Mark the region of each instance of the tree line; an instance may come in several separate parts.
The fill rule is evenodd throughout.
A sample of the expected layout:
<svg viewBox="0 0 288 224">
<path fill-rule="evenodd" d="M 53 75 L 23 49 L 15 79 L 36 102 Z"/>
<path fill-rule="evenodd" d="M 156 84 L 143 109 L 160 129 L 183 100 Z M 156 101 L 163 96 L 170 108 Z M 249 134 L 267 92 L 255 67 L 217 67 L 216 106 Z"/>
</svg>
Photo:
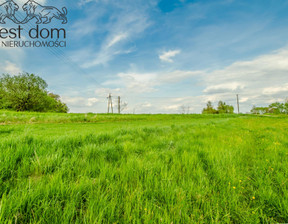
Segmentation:
<svg viewBox="0 0 288 224">
<path fill-rule="evenodd" d="M 208 101 L 207 105 L 205 106 L 207 107 L 202 110 L 202 114 L 233 114 L 234 112 L 234 107 L 232 105 L 228 105 L 224 102 L 223 101 L 219 101 L 218 104 L 217 108 L 214 108 L 211 101 Z"/>
<path fill-rule="evenodd" d="M 23 73 L 19 75 L 13 76 L 8 74 L 4 74 L 0 76 L 0 109 L 5 109 L 19 111 L 25 111 L 48 112 L 52 112 L 67 113 L 69 110 L 68 106 L 60 100 L 60 96 L 56 94 L 48 92 L 47 88 L 48 86 L 46 82 L 40 77 L 36 75 L 27 73 Z"/>
<path fill-rule="evenodd" d="M 253 107 L 250 112 L 253 114 L 288 114 L 288 99 L 286 99 L 286 100 L 284 103 L 276 102 L 270 104 L 269 106 L 265 107 L 259 107 L 253 106 Z M 234 112 L 234 107 L 230 105 L 228 105 L 224 102 L 219 100 L 217 108 L 214 108 L 210 100 L 207 104 L 206 107 L 202 110 L 202 114 L 222 114 L 224 113 L 229 114 L 233 114 Z"/>
<path fill-rule="evenodd" d="M 251 113 L 254 114 L 288 114 L 288 99 L 285 99 L 287 100 L 283 103 L 277 102 L 273 103 L 266 107 L 259 107 L 253 106 L 252 110 L 251 108 Z"/>
</svg>

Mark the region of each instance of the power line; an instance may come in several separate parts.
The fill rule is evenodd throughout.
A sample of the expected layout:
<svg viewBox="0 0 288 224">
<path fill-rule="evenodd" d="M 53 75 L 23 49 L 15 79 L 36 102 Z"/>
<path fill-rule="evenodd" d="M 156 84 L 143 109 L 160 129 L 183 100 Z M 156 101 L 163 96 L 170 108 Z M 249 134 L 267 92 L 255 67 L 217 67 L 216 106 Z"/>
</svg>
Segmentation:
<svg viewBox="0 0 288 224">
<path fill-rule="evenodd" d="M 110 92 L 108 98 L 107 96 L 108 102 L 108 109 L 107 113 L 111 112 L 110 111 L 110 107 L 113 115 L 113 106 L 111 93 Z"/>
<path fill-rule="evenodd" d="M 122 97 L 118 96 L 118 114 L 122 113 L 121 112 L 121 98 Z"/>
<path fill-rule="evenodd" d="M 237 102 L 238 114 L 240 114 L 239 101 L 239 95 L 237 93 L 236 97 L 237 95 Z"/>
</svg>

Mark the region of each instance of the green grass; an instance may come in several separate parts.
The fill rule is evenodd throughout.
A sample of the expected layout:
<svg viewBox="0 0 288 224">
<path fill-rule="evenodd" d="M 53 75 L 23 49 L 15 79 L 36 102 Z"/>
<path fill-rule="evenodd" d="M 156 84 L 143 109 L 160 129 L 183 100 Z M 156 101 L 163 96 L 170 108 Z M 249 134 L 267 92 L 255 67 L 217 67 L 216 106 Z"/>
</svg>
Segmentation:
<svg viewBox="0 0 288 224">
<path fill-rule="evenodd" d="M 224 115 L 220 116 L 188 115 L 122 115 L 17 113 L 5 111 L 0 114 L 0 197 L 0 223 L 216 223 L 283 223 L 288 221 L 288 117 L 275 117 Z"/>
</svg>

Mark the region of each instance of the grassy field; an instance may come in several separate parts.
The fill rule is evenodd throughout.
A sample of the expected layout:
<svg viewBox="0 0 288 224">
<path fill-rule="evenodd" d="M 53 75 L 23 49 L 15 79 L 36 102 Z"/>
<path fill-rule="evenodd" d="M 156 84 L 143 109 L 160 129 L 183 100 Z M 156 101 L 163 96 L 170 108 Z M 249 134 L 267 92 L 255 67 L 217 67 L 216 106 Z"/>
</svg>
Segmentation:
<svg viewBox="0 0 288 224">
<path fill-rule="evenodd" d="M 19 113 L 1 111 L 0 118 L 0 223 L 175 223 L 283 223 L 288 221 L 288 117 L 229 115 L 216 116 L 192 115 L 129 115 L 63 114 Z"/>
</svg>

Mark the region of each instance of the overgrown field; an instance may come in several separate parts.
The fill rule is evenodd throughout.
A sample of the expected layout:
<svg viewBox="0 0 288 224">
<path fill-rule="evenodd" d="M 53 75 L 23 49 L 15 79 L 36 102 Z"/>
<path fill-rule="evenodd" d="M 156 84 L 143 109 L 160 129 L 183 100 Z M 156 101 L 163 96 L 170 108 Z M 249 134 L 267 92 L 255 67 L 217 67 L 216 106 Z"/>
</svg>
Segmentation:
<svg viewBox="0 0 288 224">
<path fill-rule="evenodd" d="M 123 115 L 69 114 L 65 115 L 51 114 L 0 112 L 0 206 L 0 223 L 216 223 L 283 223 L 288 221 L 288 118 L 284 117 L 243 116 L 163 115 Z"/>
</svg>

